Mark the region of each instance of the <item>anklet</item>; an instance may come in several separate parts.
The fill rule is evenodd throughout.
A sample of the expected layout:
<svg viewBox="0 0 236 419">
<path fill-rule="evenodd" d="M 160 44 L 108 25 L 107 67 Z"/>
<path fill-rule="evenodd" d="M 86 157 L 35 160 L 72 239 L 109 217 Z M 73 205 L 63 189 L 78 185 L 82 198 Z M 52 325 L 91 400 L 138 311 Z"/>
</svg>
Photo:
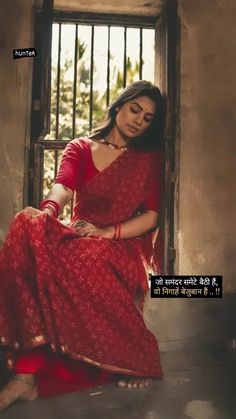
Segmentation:
<svg viewBox="0 0 236 419">
<path fill-rule="evenodd" d="M 32 387 L 35 387 L 35 383 L 31 383 L 31 382 L 24 378 L 19 375 L 16 374 L 11 377 L 14 379 L 16 379 L 23 382 L 24 383 Z"/>
</svg>

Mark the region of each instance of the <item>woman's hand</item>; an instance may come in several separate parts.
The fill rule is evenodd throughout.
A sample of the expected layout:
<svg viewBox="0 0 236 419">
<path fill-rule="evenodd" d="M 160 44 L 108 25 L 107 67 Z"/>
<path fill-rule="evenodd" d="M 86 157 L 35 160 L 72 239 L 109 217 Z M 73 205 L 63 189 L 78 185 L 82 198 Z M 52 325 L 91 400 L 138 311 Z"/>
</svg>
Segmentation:
<svg viewBox="0 0 236 419">
<path fill-rule="evenodd" d="M 150 210 L 146 210 L 145 212 L 135 216 L 132 218 L 120 224 L 120 230 L 119 239 L 126 239 L 136 237 L 140 237 L 150 230 L 150 232 L 157 228 L 158 215 L 156 211 Z M 92 224 L 83 220 L 79 220 L 73 224 L 73 227 L 80 237 L 100 236 L 104 238 L 113 239 L 115 232 L 115 226 L 112 225 L 105 228 L 99 228 Z"/>
<path fill-rule="evenodd" d="M 24 211 L 28 211 L 27 212 L 32 218 L 34 218 L 40 215 L 41 213 L 42 215 L 42 211 L 33 207 L 32 207 L 29 206 L 25 207 Z"/>
<path fill-rule="evenodd" d="M 104 228 L 99 228 L 92 224 L 82 220 L 80 220 L 74 224 L 75 231 L 79 234 L 80 237 L 86 237 L 97 236 L 109 239 L 112 239 L 114 235 L 114 230 L 116 229 L 112 226 L 111 226 Z"/>
</svg>

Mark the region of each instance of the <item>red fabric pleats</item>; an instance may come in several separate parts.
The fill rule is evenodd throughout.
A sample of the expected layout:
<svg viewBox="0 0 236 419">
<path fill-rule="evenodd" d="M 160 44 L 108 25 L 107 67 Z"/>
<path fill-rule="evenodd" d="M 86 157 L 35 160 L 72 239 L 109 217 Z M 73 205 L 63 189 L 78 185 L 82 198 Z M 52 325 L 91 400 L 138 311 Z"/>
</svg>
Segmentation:
<svg viewBox="0 0 236 419">
<path fill-rule="evenodd" d="M 0 308 L 1 340 L 12 349 L 18 347 L 23 351 L 47 343 L 53 345 L 59 351 L 66 353 L 76 360 L 83 361 L 107 371 L 131 375 L 160 377 L 162 374 L 157 343 L 152 333 L 147 330 L 142 315 L 134 303 L 135 291 L 144 285 L 144 279 L 140 282 L 140 272 L 145 279 L 146 274 L 141 259 L 133 259 L 134 251 L 125 241 L 115 241 L 103 239 L 98 237 L 80 238 L 72 230 L 46 214 L 41 213 L 36 217 L 31 216 L 30 208 L 18 214 L 13 222 L 1 253 L 5 257 L 2 261 L 1 278 Z"/>
<path fill-rule="evenodd" d="M 97 236 L 87 237 L 79 237 L 72 227 L 65 226 L 47 214 L 40 212 L 35 217 L 34 210 L 28 207 L 15 216 L 0 254 L 0 342 L 10 354 L 20 353 L 16 366 L 18 371 L 38 369 L 37 375 L 44 395 L 49 394 L 47 389 L 51 386 L 57 392 L 71 391 L 100 383 L 113 378 L 107 373 L 160 378 L 162 374 L 158 345 L 155 337 L 146 327 L 142 313 L 143 298 L 148 290 L 148 278 L 144 260 L 149 262 L 152 255 L 151 232 L 141 237 L 120 240 L 106 239 Z M 136 214 L 142 203 L 148 183 L 153 176 L 155 167 L 155 159 L 149 154 L 130 151 L 123 154 L 105 170 L 95 176 L 86 184 L 77 197 L 76 212 L 73 220 L 83 219 L 101 228 L 128 220 Z M 140 298 L 140 305 L 135 304 L 137 294 Z M 42 351 L 33 351 L 45 345 Z M 48 380 L 51 385 L 44 384 Z"/>
</svg>

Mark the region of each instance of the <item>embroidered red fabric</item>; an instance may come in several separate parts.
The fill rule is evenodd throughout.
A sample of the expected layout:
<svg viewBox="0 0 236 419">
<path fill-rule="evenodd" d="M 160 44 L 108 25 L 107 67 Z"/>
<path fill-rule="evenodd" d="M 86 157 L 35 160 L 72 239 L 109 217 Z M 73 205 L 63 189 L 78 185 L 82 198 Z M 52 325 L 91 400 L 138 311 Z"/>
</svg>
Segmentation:
<svg viewBox="0 0 236 419">
<path fill-rule="evenodd" d="M 142 304 L 139 310 L 134 303 L 135 295 L 140 292 L 144 296 L 148 289 L 147 273 L 143 263 L 143 256 L 149 263 L 153 252 L 150 232 L 144 236 L 125 240 L 110 240 L 99 237 L 79 237 L 71 226 L 67 227 L 44 212 L 33 218 L 31 208 L 27 208 L 15 216 L 0 254 L 0 323 L 1 343 L 14 355 L 18 349 L 17 372 L 25 372 L 21 370 L 31 364 L 38 375 L 41 395 L 51 395 L 112 381 L 114 374 L 123 374 L 135 376 L 162 377 L 162 372 L 157 341 L 153 334 L 147 329 L 142 316 Z M 86 182 L 82 179 L 76 188 L 76 204 L 73 220 L 84 219 L 100 227 L 123 222 L 133 217 L 143 206 L 150 187 L 154 182 L 160 171 L 160 154 L 150 152 L 141 152 L 129 149 L 122 154 L 105 169 L 97 173 Z M 32 351 L 35 347 L 41 350 Z"/>
<path fill-rule="evenodd" d="M 69 143 L 64 151 L 59 171 L 56 178 L 55 183 L 60 183 L 77 192 L 90 180 L 99 173 L 99 170 L 95 167 L 92 156 L 91 145 L 92 140 L 86 138 L 74 139 Z M 161 204 L 161 176 L 155 176 L 148 186 L 148 190 L 145 192 L 145 196 L 143 198 L 143 208 L 152 210 L 159 211 Z M 161 155 L 159 153 L 160 160 L 156 163 L 161 164 Z M 76 207 L 75 209 L 75 215 L 76 213 Z"/>
</svg>

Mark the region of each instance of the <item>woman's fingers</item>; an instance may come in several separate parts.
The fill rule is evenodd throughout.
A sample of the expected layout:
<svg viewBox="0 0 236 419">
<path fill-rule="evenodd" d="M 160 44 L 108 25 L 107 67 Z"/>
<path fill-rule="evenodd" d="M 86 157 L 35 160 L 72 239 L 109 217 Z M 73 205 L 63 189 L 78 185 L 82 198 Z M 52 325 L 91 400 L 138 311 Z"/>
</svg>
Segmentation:
<svg viewBox="0 0 236 419">
<path fill-rule="evenodd" d="M 74 226 L 80 228 L 78 227 L 86 226 L 84 225 L 89 224 L 84 220 L 79 220 L 75 222 L 74 225 Z"/>
<path fill-rule="evenodd" d="M 91 231 L 85 234 L 86 237 L 97 236 L 99 235 L 97 231 L 96 233 L 95 229 L 94 231 Z"/>
<path fill-rule="evenodd" d="M 74 224 L 75 231 L 77 232 L 80 237 L 84 237 L 99 236 L 103 237 L 104 235 L 104 233 L 102 229 L 98 228 L 94 225 L 91 223 L 87 222 L 83 220 L 80 220 Z"/>
<path fill-rule="evenodd" d="M 39 216 L 41 213 L 42 215 L 42 211 L 38 209 L 31 207 L 27 207 L 26 206 L 25 211 L 27 211 L 28 214 L 31 215 L 32 218 Z"/>
<path fill-rule="evenodd" d="M 97 233 L 97 229 L 93 224 L 89 223 L 87 223 L 82 226 L 77 227 L 76 230 L 76 231 L 81 237 L 86 236 L 96 235 L 98 232 Z"/>
</svg>

